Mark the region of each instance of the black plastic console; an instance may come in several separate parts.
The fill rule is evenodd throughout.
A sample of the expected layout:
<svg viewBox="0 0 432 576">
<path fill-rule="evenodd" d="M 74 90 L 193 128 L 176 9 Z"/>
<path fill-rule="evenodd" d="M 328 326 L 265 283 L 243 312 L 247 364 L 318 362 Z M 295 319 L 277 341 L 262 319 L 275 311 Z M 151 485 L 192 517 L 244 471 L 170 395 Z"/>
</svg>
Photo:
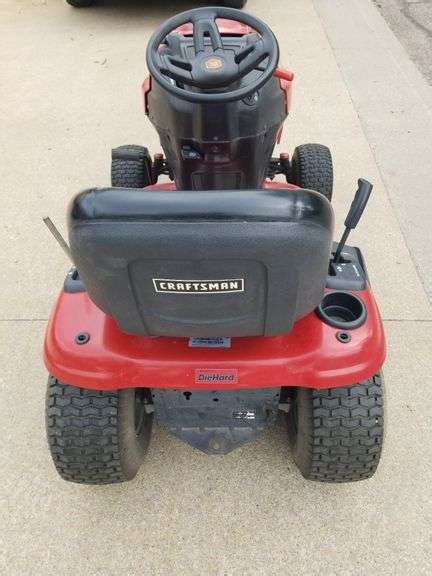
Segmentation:
<svg viewBox="0 0 432 576">
<path fill-rule="evenodd" d="M 345 245 L 341 259 L 337 265 L 330 263 L 326 287 L 336 290 L 346 290 L 359 291 L 364 290 L 368 281 L 367 271 L 364 262 L 363 257 L 359 248 Z M 332 252 L 334 254 L 338 245 L 334 241 Z"/>
</svg>

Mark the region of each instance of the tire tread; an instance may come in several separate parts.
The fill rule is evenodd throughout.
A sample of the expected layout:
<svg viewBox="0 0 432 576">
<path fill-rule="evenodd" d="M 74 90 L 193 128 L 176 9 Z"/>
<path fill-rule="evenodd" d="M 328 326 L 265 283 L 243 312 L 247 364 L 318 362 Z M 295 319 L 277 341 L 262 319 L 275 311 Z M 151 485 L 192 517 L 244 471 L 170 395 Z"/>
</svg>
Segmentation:
<svg viewBox="0 0 432 576">
<path fill-rule="evenodd" d="M 46 401 L 46 424 L 49 447 L 56 469 L 62 478 L 72 482 L 90 484 L 108 484 L 122 482 L 129 479 L 123 473 L 120 454 L 117 421 L 119 400 L 117 391 L 101 391 L 85 389 L 66 385 L 51 376 L 49 377 Z"/>
<path fill-rule="evenodd" d="M 137 145 L 125 145 L 117 148 L 116 151 L 122 150 L 126 153 L 129 151 L 133 151 L 139 154 L 140 158 L 135 159 L 117 158 L 112 158 L 111 169 L 111 183 L 113 187 L 136 188 L 144 188 L 152 183 L 151 168 L 151 158 L 147 148 Z"/>
<path fill-rule="evenodd" d="M 350 387 L 327 389 L 314 389 L 309 392 L 311 404 L 309 438 L 305 438 L 305 448 L 302 454 L 297 454 L 294 446 L 294 457 L 303 475 L 308 479 L 324 482 L 351 482 L 370 478 L 376 471 L 381 455 L 384 431 L 384 420 L 382 378 L 381 374 L 376 374 L 371 378 Z"/>
<path fill-rule="evenodd" d="M 309 189 L 320 192 L 331 202 L 333 187 L 333 169 L 331 152 L 328 147 L 320 144 L 305 144 L 297 147 L 294 152 L 292 160 L 292 169 L 293 183 L 302 188 Z"/>
</svg>

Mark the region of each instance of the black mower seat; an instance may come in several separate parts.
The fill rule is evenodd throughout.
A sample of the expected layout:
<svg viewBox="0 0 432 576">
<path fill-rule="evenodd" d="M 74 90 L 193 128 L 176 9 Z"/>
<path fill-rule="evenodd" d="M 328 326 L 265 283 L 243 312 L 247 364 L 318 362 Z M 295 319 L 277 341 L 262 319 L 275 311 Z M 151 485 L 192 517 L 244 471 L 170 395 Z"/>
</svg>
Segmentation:
<svg viewBox="0 0 432 576">
<path fill-rule="evenodd" d="M 196 337 L 274 335 L 288 332 L 295 320 L 313 310 L 321 301 L 327 275 L 333 228 L 333 213 L 331 205 L 324 196 L 309 190 L 273 189 L 218 191 L 139 190 L 135 189 L 109 188 L 87 190 L 78 195 L 72 203 L 69 216 L 69 236 L 72 254 L 80 275 L 92 300 L 126 332 L 150 336 L 192 336 Z"/>
</svg>

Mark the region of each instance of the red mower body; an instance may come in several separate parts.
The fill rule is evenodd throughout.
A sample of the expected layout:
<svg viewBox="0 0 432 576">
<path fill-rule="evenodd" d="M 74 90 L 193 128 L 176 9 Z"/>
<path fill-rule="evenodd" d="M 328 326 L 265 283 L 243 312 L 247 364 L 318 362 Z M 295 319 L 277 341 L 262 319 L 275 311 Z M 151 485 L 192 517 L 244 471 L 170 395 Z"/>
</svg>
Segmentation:
<svg viewBox="0 0 432 576">
<path fill-rule="evenodd" d="M 230 348 L 190 347 L 188 338 L 148 338 L 126 334 L 119 329 L 113 320 L 96 307 L 85 292 L 74 294 L 61 293 L 47 328 L 44 357 L 47 370 L 61 381 L 77 386 L 105 390 L 138 387 L 195 389 L 199 390 L 296 386 L 315 388 L 329 388 L 348 385 L 369 378 L 379 370 L 385 359 L 385 340 L 380 316 L 372 292 L 368 289 L 358 294 L 367 308 L 367 320 L 362 326 L 350 332 L 351 342 L 343 343 L 337 339 L 338 329 L 323 323 L 314 311 L 298 321 L 291 332 L 283 336 L 269 337 L 231 338 Z M 90 339 L 85 345 L 78 344 L 76 338 L 79 333 L 87 333 Z"/>
<path fill-rule="evenodd" d="M 191 347 L 188 338 L 147 338 L 122 332 L 113 319 L 102 312 L 91 300 L 86 292 L 60 294 L 47 328 L 44 352 L 45 363 L 48 371 L 62 381 L 78 386 L 106 390 L 137 387 L 197 389 L 258 388 L 280 386 L 318 388 L 331 388 L 346 385 L 369 378 L 379 370 L 385 360 L 385 340 L 381 318 L 371 290 L 368 285 L 365 290 L 354 292 L 364 303 L 366 310 L 366 321 L 361 327 L 350 331 L 350 342 L 342 342 L 336 337 L 341 330 L 325 324 L 314 311 L 296 322 L 292 331 L 282 336 L 231 338 L 227 348 Z M 266 181 L 264 188 L 295 189 L 294 185 Z M 76 337 L 81 333 L 89 334 L 89 341 L 84 345 L 77 343 Z M 174 184 L 156 184 L 148 189 L 175 189 Z"/>
</svg>

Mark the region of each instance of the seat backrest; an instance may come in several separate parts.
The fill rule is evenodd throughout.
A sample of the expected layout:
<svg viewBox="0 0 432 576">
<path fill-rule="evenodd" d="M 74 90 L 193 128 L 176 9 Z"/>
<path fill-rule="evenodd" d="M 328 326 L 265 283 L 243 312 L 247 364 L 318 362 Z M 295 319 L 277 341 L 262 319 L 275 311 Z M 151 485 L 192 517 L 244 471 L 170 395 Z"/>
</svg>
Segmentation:
<svg viewBox="0 0 432 576">
<path fill-rule="evenodd" d="M 217 191 L 138 190 L 133 189 L 109 188 L 84 191 L 73 200 L 69 216 L 69 236 L 72 254 L 90 297 L 103 311 L 114 318 L 122 330 L 130 333 L 155 336 L 192 336 L 196 337 L 274 335 L 288 332 L 295 320 L 311 311 L 321 301 L 327 276 L 333 229 L 333 213 L 331 205 L 324 196 L 309 190 L 272 189 Z"/>
</svg>

